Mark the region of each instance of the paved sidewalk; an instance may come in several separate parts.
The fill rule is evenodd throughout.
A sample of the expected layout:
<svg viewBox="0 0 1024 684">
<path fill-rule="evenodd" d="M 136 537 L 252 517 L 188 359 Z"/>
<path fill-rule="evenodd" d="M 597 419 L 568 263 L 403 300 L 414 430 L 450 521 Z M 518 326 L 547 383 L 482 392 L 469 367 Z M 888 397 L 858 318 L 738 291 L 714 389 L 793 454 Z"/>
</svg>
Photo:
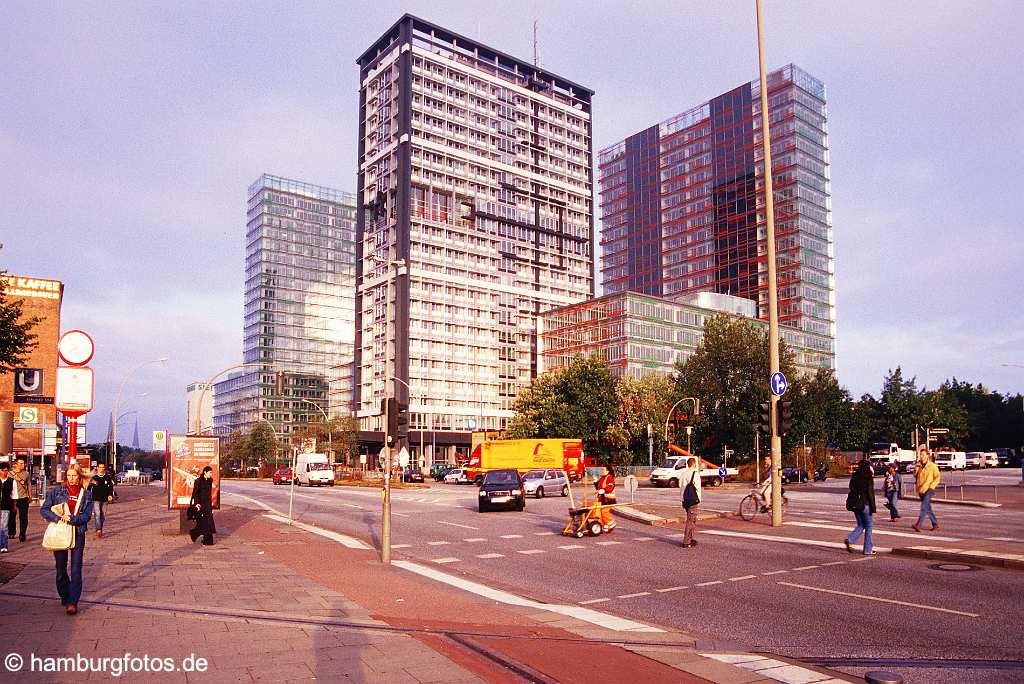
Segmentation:
<svg viewBox="0 0 1024 684">
<path fill-rule="evenodd" d="M 374 550 L 352 549 L 308 531 L 274 521 L 253 510 L 229 507 L 217 513 L 217 545 L 205 548 L 177 534 L 178 514 L 166 511 L 165 498 L 157 486 L 122 491 L 122 501 L 110 508 L 105 539 L 97 540 L 90 530 L 85 552 L 84 589 L 79 616 L 66 616 L 55 595 L 52 554 L 40 548 L 43 523 L 34 507 L 29 540 L 4 557 L 0 576 L 23 567 L 0 591 L 0 623 L 14 625 L 17 636 L 10 650 L 26 660 L 19 681 L 110 680 L 130 653 L 125 680 L 231 682 L 328 680 L 362 682 L 593 682 L 593 662 L 602 662 L 609 681 L 679 682 L 846 682 L 844 675 L 746 653 L 727 644 L 698 643 L 688 635 L 665 631 L 642 633 L 615 631 L 531 605 L 515 607 L 459 590 L 394 566 L 381 566 Z M 50 656 L 120 659 L 100 673 L 27 673 L 33 656 L 39 666 Z M 158 665 L 179 670 L 145 675 L 133 672 L 145 657 L 175 660 Z M 205 658 L 206 672 L 181 672 L 184 657 Z"/>
</svg>

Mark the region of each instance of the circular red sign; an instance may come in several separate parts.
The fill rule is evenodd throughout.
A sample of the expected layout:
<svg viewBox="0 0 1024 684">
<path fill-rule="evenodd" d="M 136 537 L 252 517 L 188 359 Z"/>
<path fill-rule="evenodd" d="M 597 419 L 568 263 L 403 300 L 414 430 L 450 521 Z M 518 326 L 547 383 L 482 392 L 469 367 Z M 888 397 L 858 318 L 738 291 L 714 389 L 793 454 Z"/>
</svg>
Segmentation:
<svg viewBox="0 0 1024 684">
<path fill-rule="evenodd" d="M 75 329 L 62 334 L 58 344 L 58 355 L 67 364 L 73 366 L 82 366 L 90 361 L 94 353 L 94 344 L 92 338 L 84 331 Z"/>
</svg>

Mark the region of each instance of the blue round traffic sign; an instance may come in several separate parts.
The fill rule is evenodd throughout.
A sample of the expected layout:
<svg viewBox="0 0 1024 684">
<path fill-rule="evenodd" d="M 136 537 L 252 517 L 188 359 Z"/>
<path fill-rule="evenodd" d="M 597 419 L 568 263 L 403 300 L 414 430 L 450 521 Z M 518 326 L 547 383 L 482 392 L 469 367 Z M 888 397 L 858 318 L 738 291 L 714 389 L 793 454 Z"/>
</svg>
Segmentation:
<svg viewBox="0 0 1024 684">
<path fill-rule="evenodd" d="M 719 476 L 723 478 L 727 477 L 727 470 L 725 466 L 721 466 L 718 471 Z"/>
<path fill-rule="evenodd" d="M 788 382 L 785 376 L 781 371 L 774 372 L 770 379 L 770 387 L 772 394 L 779 396 L 783 396 L 786 392 L 788 388 Z"/>
</svg>

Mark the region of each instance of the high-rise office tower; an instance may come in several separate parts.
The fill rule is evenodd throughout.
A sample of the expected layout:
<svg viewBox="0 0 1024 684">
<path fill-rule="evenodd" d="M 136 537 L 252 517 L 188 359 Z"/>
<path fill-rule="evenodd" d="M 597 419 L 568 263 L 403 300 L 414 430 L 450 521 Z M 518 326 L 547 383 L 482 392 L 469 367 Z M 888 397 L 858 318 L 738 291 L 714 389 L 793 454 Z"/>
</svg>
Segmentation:
<svg viewBox="0 0 1024 684">
<path fill-rule="evenodd" d="M 410 405 L 410 446 L 415 454 L 422 438 L 446 449 L 432 454 L 438 461 L 469 445 L 471 429 L 500 429 L 510 415 L 515 394 L 536 375 L 536 318 L 541 311 L 591 297 L 594 285 L 593 260 L 591 90 L 414 16 L 405 15 L 360 57 L 360 115 L 358 189 L 358 290 L 356 306 L 355 386 L 356 408 L 365 431 L 381 431 L 380 400 L 385 397 L 387 376 L 395 376 L 394 395 Z"/>
<path fill-rule="evenodd" d="M 322 410 L 330 415 L 348 415 L 351 410 L 351 364 L 354 335 L 355 263 L 355 196 L 338 190 L 264 174 L 249 187 L 246 241 L 246 266 L 243 363 L 259 365 L 244 369 L 215 384 L 215 423 L 218 433 L 249 432 L 259 420 L 268 420 L 282 438 L 308 423 L 322 421 Z M 275 373 L 285 372 L 285 393 L 276 391 Z"/>
<path fill-rule="evenodd" d="M 741 296 L 758 302 L 758 317 L 767 318 L 767 255 L 759 83 L 756 79 L 632 136 L 599 152 L 600 199 L 602 212 L 602 283 L 605 294 L 629 291 L 667 297 L 703 291 Z M 834 366 L 835 295 L 825 87 L 823 83 L 792 64 L 767 75 L 775 202 L 780 332 L 798 350 L 800 366 L 829 368 Z"/>
</svg>

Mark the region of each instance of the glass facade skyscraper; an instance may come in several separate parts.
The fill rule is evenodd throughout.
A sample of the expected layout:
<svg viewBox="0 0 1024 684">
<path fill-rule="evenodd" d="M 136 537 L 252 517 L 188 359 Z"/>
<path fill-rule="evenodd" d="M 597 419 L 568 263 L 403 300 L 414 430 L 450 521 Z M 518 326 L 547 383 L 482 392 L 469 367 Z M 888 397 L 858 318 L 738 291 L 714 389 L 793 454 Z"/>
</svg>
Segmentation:
<svg viewBox="0 0 1024 684">
<path fill-rule="evenodd" d="M 356 196 L 330 188 L 264 174 L 249 187 L 246 241 L 246 266 L 243 359 L 245 364 L 257 364 L 259 368 L 246 368 L 215 385 L 215 423 L 218 433 L 247 432 L 260 420 L 268 420 L 283 437 L 308 423 L 322 420 L 321 408 L 330 415 L 348 415 L 351 411 L 351 367 L 354 332 Z M 284 371 L 286 379 L 284 395 L 276 393 L 275 372 Z"/>
<path fill-rule="evenodd" d="M 502 429 L 519 388 L 528 385 L 537 372 L 536 319 L 543 310 L 587 299 L 594 291 L 593 256 L 591 106 L 592 91 L 546 71 L 416 17 L 405 15 L 360 57 L 359 220 L 359 285 L 356 310 L 355 387 L 357 412 L 364 430 L 381 436 L 380 404 L 390 375 L 396 376 L 395 395 L 410 405 L 410 446 L 416 454 L 421 433 L 449 451 L 421 461 L 446 459 L 454 448 L 468 447 L 471 429 Z"/>
<path fill-rule="evenodd" d="M 602 283 L 605 293 L 635 292 L 664 297 L 706 291 L 745 297 L 758 303 L 758 317 L 767 319 L 767 253 L 763 179 L 759 82 L 755 80 L 647 129 L 599 152 L 600 199 L 602 214 Z M 798 364 L 806 369 L 834 367 L 835 293 L 825 86 L 822 82 L 792 64 L 767 75 L 775 203 L 780 323 L 798 351 Z"/>
</svg>

